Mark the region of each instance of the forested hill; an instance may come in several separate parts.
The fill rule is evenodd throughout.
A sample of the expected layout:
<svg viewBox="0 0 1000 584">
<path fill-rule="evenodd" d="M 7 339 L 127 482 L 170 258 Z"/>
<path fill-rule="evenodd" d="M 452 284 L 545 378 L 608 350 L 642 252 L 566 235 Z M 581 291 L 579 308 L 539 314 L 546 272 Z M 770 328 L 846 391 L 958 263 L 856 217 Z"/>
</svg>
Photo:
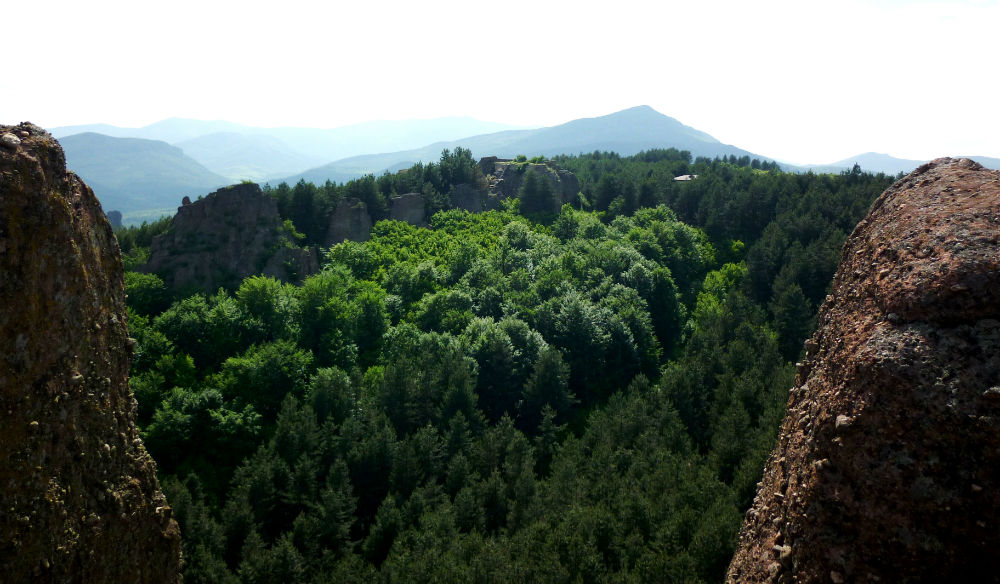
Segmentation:
<svg viewBox="0 0 1000 584">
<path fill-rule="evenodd" d="M 164 142 L 134 138 L 116 138 L 94 133 L 82 133 L 60 139 L 70 170 L 80 175 L 99 195 L 102 207 L 107 210 L 117 210 L 127 213 L 140 210 L 159 210 L 172 207 L 184 196 L 197 196 L 226 184 L 229 180 L 210 171 L 179 149 Z"/>
<path fill-rule="evenodd" d="M 287 177 L 286 182 L 294 183 L 301 179 L 318 183 L 328 180 L 341 181 L 348 177 L 408 166 L 416 162 L 428 163 L 435 160 L 442 149 L 467 148 L 476 156 L 498 155 L 505 158 L 518 155 L 551 157 L 556 155 L 598 151 L 612 151 L 625 155 L 632 155 L 650 149 L 670 147 L 690 152 L 695 156 L 745 156 L 754 157 L 752 153 L 721 142 L 708 134 L 688 126 L 647 106 L 639 106 L 602 116 L 578 119 L 555 126 L 526 130 L 511 130 L 467 137 L 457 140 L 436 143 L 412 150 L 362 155 L 343 159 Z"/>
<path fill-rule="evenodd" d="M 213 294 L 174 298 L 154 274 L 128 274 L 131 335 L 138 340 L 131 381 L 147 447 L 159 464 L 163 486 L 184 534 L 185 582 L 720 582 L 733 551 L 738 530 L 775 437 L 799 353 L 839 259 L 841 243 L 892 178 L 855 171 L 836 175 L 785 174 L 752 159 L 692 160 L 689 153 L 663 149 L 626 157 L 605 153 L 559 158 L 551 163 L 576 173 L 583 196 L 557 213 L 544 211 L 545 181 L 530 181 L 502 209 L 475 214 L 446 207 L 456 180 L 485 180 L 467 152 L 445 153 L 440 162 L 339 185 L 300 184 L 272 189 L 280 211 L 309 243 L 308 217 L 321 217 L 346 196 L 368 197 L 370 209 L 394 193 L 421 192 L 441 205 L 427 229 L 389 220 L 376 223 L 367 242 L 342 242 L 326 252 L 324 269 L 297 286 L 258 276 Z M 136 267 L 152 234 L 170 226 L 165 223 L 118 232 L 128 266 Z"/>
</svg>

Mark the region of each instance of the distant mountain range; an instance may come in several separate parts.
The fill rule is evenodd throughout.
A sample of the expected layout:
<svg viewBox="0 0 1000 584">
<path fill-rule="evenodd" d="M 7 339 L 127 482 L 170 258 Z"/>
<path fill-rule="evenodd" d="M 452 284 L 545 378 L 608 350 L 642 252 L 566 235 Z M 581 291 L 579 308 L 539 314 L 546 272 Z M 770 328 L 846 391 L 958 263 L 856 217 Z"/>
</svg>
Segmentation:
<svg viewBox="0 0 1000 584">
<path fill-rule="evenodd" d="M 59 141 L 65 152 L 68 168 L 78 174 L 95 191 L 105 211 L 118 210 L 127 215 L 132 212 L 153 209 L 174 209 L 184 196 L 198 197 L 232 182 L 228 178 L 212 172 L 177 148 L 164 142 L 132 138 L 118 138 L 90 132 L 63 137 Z"/>
<path fill-rule="evenodd" d="M 690 151 L 694 157 L 743 156 L 768 160 L 772 158 L 723 143 L 645 105 L 598 117 L 579 119 L 552 127 L 524 129 L 462 117 L 399 121 L 373 121 L 334 129 L 253 127 L 224 121 L 207 121 L 173 118 L 139 128 L 124 128 L 102 124 L 51 128 L 66 150 L 67 164 L 93 187 L 106 210 L 122 210 L 126 223 L 150 216 L 150 210 L 173 210 L 184 195 L 196 196 L 244 179 L 274 184 L 304 180 L 320 184 L 326 181 L 343 182 L 371 173 L 393 172 L 419 162 L 437 162 L 443 149 L 468 148 L 475 157 L 494 155 L 505 157 L 588 153 L 597 150 L 629 155 L 645 150 L 670 147 Z M 897 159 L 885 154 L 867 153 L 825 165 L 794 165 L 778 161 L 784 169 L 795 172 L 841 172 L 859 164 L 865 172 L 907 173 L 926 161 Z M 970 156 L 989 168 L 1000 168 L 1000 159 Z"/>
<path fill-rule="evenodd" d="M 868 152 L 825 165 L 808 165 L 795 167 L 800 172 L 810 171 L 819 173 L 828 172 L 838 173 L 844 170 L 850 170 L 857 163 L 861 169 L 870 172 L 881 172 L 892 175 L 902 173 L 907 174 L 929 160 L 922 160 L 899 159 L 883 153 Z M 989 168 L 1000 169 L 1000 159 L 978 156 L 951 156 L 955 158 L 970 158 Z"/>
<path fill-rule="evenodd" d="M 431 162 L 439 160 L 442 149 L 453 149 L 460 146 L 471 150 L 474 157 L 493 155 L 511 157 L 521 154 L 531 157 L 592 152 L 596 150 L 617 152 L 622 155 L 631 155 L 647 149 L 671 147 L 691 151 L 693 156 L 747 155 L 763 159 L 770 159 L 723 143 L 705 133 L 685 125 L 646 106 L 639 106 L 601 117 L 578 119 L 556 126 L 534 129 L 499 132 L 434 143 L 415 150 L 357 156 L 345 159 L 285 177 L 284 181 L 292 183 L 302 179 L 320 184 L 328 179 L 339 181 L 385 170 L 406 167 L 418 162 Z"/>
<path fill-rule="evenodd" d="M 301 152 L 276 137 L 263 134 L 243 134 L 232 132 L 216 132 L 174 143 L 177 147 L 212 171 L 235 180 L 247 179 L 257 181 L 262 181 L 279 176 L 283 176 L 324 162 L 323 158 Z"/>
<path fill-rule="evenodd" d="M 57 139 L 87 131 L 120 138 L 137 138 L 162 141 L 182 148 L 184 152 L 212 171 L 226 176 L 232 181 L 247 179 L 260 180 L 285 176 L 328 162 L 358 155 L 418 148 L 433 142 L 513 129 L 511 125 L 482 121 L 466 117 L 447 117 L 427 120 L 373 121 L 330 129 L 284 127 L 272 128 L 253 127 L 224 121 L 208 121 L 172 118 L 139 128 L 124 128 L 102 124 L 58 127 L 49 130 Z"/>
</svg>

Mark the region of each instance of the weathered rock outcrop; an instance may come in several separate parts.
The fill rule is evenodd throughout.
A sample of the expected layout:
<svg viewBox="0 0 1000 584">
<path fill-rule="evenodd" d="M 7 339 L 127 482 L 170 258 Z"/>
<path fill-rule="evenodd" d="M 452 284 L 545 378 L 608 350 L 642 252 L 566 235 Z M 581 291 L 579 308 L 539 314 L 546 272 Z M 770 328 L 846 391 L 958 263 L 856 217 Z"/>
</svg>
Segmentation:
<svg viewBox="0 0 1000 584">
<path fill-rule="evenodd" d="M 1000 172 L 986 170 L 971 160 L 938 159 L 917 169 L 883 193 L 846 243 L 832 293 L 820 311 L 818 332 L 806 344 L 807 353 L 790 397 L 778 444 L 769 461 L 754 504 L 747 516 L 727 579 L 731 583 L 790 582 L 1000 582 L 994 562 L 1000 546 Z"/>
<path fill-rule="evenodd" d="M 180 582 L 180 533 L 157 483 L 155 465 L 145 451 L 134 423 L 135 404 L 127 382 L 133 342 L 128 338 L 122 265 L 118 244 L 94 194 L 76 175 L 66 172 L 63 150 L 49 134 L 32 124 L 0 127 L 0 406 L 0 580 L 7 582 Z"/>
<path fill-rule="evenodd" d="M 501 200 L 512 197 L 516 197 L 523 183 L 525 172 L 532 171 L 550 181 L 554 192 L 562 203 L 576 203 L 580 188 L 579 181 L 574 174 L 566 170 L 554 168 L 546 164 L 536 163 L 517 163 L 489 157 L 480 160 L 480 169 L 491 170 L 488 174 L 488 192 Z"/>
<path fill-rule="evenodd" d="M 366 204 L 358 198 L 344 198 L 338 204 L 337 208 L 331 216 L 328 228 L 324 247 L 328 247 L 347 240 L 359 242 L 368 241 L 373 223 Z"/>
<path fill-rule="evenodd" d="M 234 288 L 246 277 L 260 273 L 287 281 L 297 281 L 318 270 L 318 260 L 314 251 L 297 247 L 290 241 L 290 235 L 284 232 L 275 201 L 254 184 L 244 183 L 223 188 L 194 202 L 187 201 L 179 208 L 169 231 L 153 239 L 149 260 L 143 269 L 161 276 L 169 287 L 180 290 L 195 289 L 212 292 L 220 286 Z"/>
<path fill-rule="evenodd" d="M 491 175 L 495 173 L 497 163 L 511 162 L 513 159 L 505 158 L 500 158 L 496 156 L 488 156 L 480 158 L 478 164 L 480 171 L 483 176 Z"/>
<path fill-rule="evenodd" d="M 461 183 L 453 186 L 449 196 L 451 207 L 468 211 L 472 213 L 479 213 L 483 211 L 486 203 L 487 192 L 471 184 Z"/>
<path fill-rule="evenodd" d="M 427 225 L 426 220 L 425 203 L 423 195 L 419 193 L 408 193 L 400 195 L 394 195 L 389 198 L 390 214 L 388 219 L 406 222 L 412 225 L 423 227 Z"/>
</svg>

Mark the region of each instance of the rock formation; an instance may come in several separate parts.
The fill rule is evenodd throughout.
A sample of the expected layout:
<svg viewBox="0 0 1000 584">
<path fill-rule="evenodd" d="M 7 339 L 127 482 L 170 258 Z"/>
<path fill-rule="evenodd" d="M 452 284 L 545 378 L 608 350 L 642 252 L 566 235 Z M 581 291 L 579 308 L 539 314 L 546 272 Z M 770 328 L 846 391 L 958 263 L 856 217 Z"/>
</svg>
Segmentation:
<svg viewBox="0 0 1000 584">
<path fill-rule="evenodd" d="M 453 185 L 449 197 L 449 201 L 452 207 L 468 211 L 471 213 L 479 213 L 483 211 L 486 202 L 487 192 L 471 184 L 463 183 Z"/>
<path fill-rule="evenodd" d="M 161 276 L 168 287 L 180 290 L 198 290 L 213 292 L 220 286 L 234 288 L 247 276 L 261 274 L 287 281 L 297 281 L 319 269 L 315 252 L 295 246 L 289 233 L 285 231 L 274 200 L 262 192 L 257 184 L 245 183 L 223 188 L 194 202 L 188 201 L 179 208 L 169 231 L 153 239 L 149 260 L 143 269 Z"/>
<path fill-rule="evenodd" d="M 488 192 L 501 200 L 512 197 L 517 197 L 523 182 L 524 174 L 530 170 L 550 181 L 554 192 L 562 203 L 575 203 L 580 189 L 579 181 L 573 173 L 541 163 L 519 163 L 488 157 L 480 161 L 480 168 L 487 172 Z"/>
<path fill-rule="evenodd" d="M 400 195 L 394 195 L 389 198 L 390 213 L 389 218 L 391 220 L 403 221 L 412 225 L 423 227 L 427 226 L 425 214 L 425 203 L 423 195 L 419 193 L 409 193 Z"/>
<path fill-rule="evenodd" d="M 482 175 L 486 176 L 494 174 L 496 170 L 497 163 L 503 162 L 504 163 L 513 161 L 512 159 L 506 158 L 500 158 L 496 156 L 486 156 L 479 159 L 478 166 Z"/>
<path fill-rule="evenodd" d="M 790 582 L 1000 582 L 994 561 L 1000 545 L 1000 172 L 986 170 L 971 160 L 939 159 L 922 166 L 883 193 L 846 243 L 833 290 L 820 311 L 818 332 L 806 344 L 807 354 L 791 392 L 777 447 L 770 458 L 752 508 L 748 512 L 727 580 L 731 583 Z"/>
<path fill-rule="evenodd" d="M 500 208 L 502 199 L 517 196 L 527 169 L 533 170 L 550 182 L 561 204 L 567 202 L 576 202 L 579 189 L 579 181 L 571 172 L 536 163 L 516 163 L 495 157 L 485 157 L 480 160 L 479 167 L 481 171 L 488 174 L 485 187 L 481 180 L 474 184 L 464 183 L 454 184 L 447 194 L 450 207 L 477 213 Z M 369 239 L 373 221 L 365 202 L 357 198 L 348 197 L 341 200 L 331 215 L 322 247 L 329 247 L 345 241 L 363 242 Z M 426 203 L 423 194 L 414 192 L 389 196 L 388 219 L 401 221 L 420 227 L 427 227 Z"/>
<path fill-rule="evenodd" d="M 339 203 L 333 214 L 331 215 L 324 247 L 328 247 L 346 240 L 360 242 L 368 240 L 373 223 L 366 204 L 358 198 L 344 198 Z"/>
<path fill-rule="evenodd" d="M 155 466 L 145 450 L 134 423 L 135 403 L 127 383 L 133 342 L 128 338 L 122 264 L 117 242 L 93 192 L 77 176 L 66 171 L 63 150 L 43 129 L 27 124 L 0 127 L 0 347 L 0 533 L 0 580 L 7 582 L 180 582 L 180 533 L 157 483 Z"/>
</svg>

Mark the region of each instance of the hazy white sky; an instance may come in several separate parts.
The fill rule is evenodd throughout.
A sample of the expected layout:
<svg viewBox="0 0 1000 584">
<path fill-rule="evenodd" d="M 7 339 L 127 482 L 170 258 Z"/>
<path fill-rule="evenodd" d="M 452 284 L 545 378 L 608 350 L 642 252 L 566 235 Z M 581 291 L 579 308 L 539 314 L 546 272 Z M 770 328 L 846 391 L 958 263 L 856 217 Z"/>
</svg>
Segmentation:
<svg viewBox="0 0 1000 584">
<path fill-rule="evenodd" d="M 137 127 L 171 116 L 228 120 L 260 126 L 291 125 L 329 127 L 376 119 L 428 118 L 457 115 L 521 125 L 551 125 L 645 104 L 732 145 L 800 164 L 830 162 L 866 151 L 885 152 L 904 159 L 968 154 L 1000 157 L 999 0 L 675 1 L 406 1 L 355 0 L 351 2 L 173 0 L 169 2 L 39 0 L 9 2 L 4 8 L 4 70 L 0 80 L 0 124 L 29 120 L 47 127 L 100 122 Z"/>
</svg>

